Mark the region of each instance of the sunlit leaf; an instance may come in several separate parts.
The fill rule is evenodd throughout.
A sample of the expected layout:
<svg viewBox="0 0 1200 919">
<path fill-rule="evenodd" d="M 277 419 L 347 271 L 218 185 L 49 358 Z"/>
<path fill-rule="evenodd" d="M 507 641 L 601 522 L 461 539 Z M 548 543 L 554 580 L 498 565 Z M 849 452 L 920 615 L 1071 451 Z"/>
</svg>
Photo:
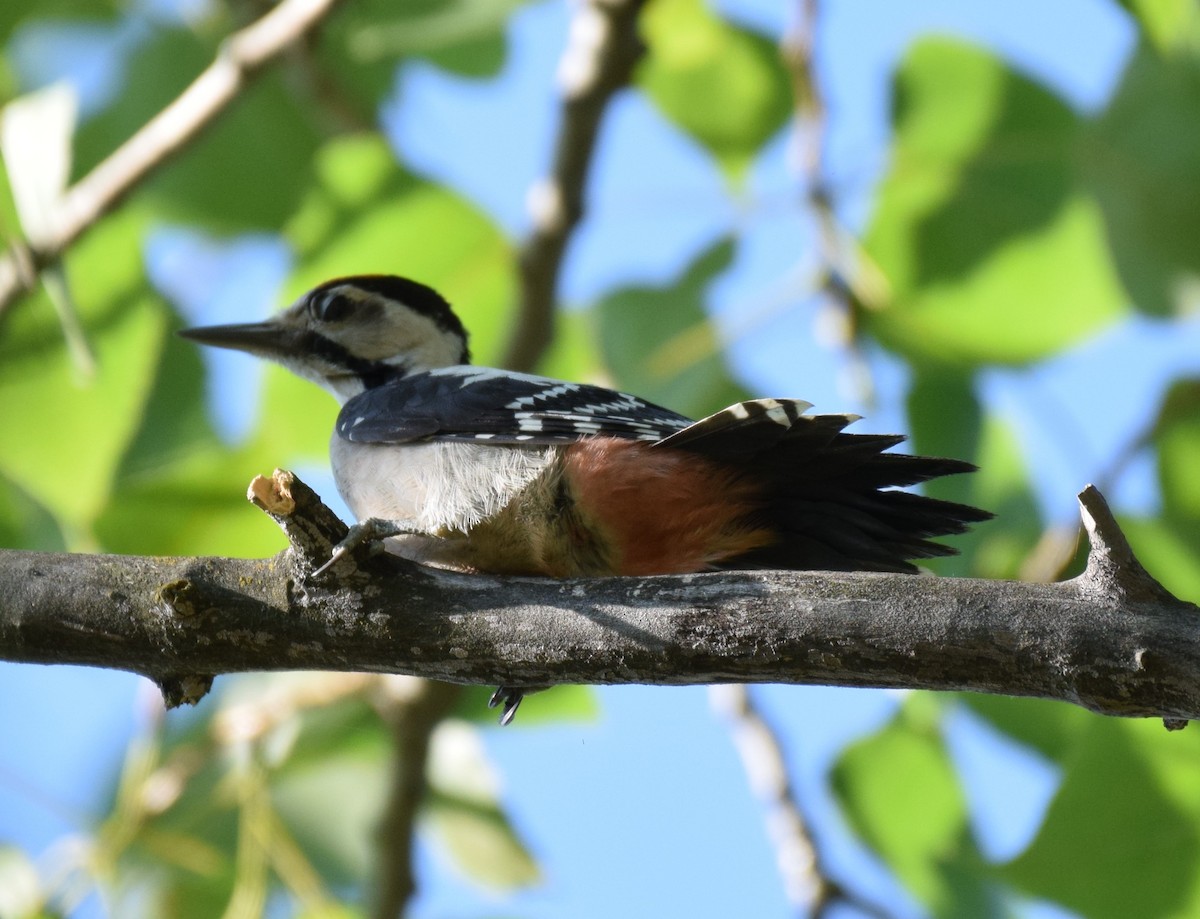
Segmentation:
<svg viewBox="0 0 1200 919">
<path fill-rule="evenodd" d="M 918 367 L 914 372 L 907 399 L 908 418 L 912 431 L 912 446 L 915 451 L 926 455 L 954 457 L 973 462 L 978 458 L 983 425 L 982 412 L 972 374 L 943 367 Z M 970 476 L 937 479 L 931 486 L 935 486 L 938 497 L 962 501 L 969 500 Z"/>
<path fill-rule="evenodd" d="M 169 162 L 147 183 L 141 193 L 149 196 L 167 219 L 196 222 L 223 232 L 258 228 L 274 230 L 291 215 L 311 176 L 311 161 L 318 144 L 318 130 L 311 109 L 275 70 L 256 78 L 229 110 L 177 158 Z M 174 99 L 212 62 L 225 35 L 216 22 L 204 30 L 160 27 L 141 43 L 127 62 L 125 83 L 116 103 L 81 128 L 77 141 L 78 166 L 82 172 L 107 155 Z"/>
<path fill-rule="evenodd" d="M 272 782 L 272 798 L 287 827 L 320 874 L 331 885 L 362 882 L 375 866 L 376 848 L 373 837 L 385 804 L 389 772 L 386 755 L 339 755 L 331 753 L 305 768 L 288 769 Z M 337 802 L 334 809 L 329 802 Z"/>
<path fill-rule="evenodd" d="M 91 521 L 104 506 L 124 450 L 137 429 L 154 380 L 154 373 L 168 328 L 169 313 L 150 292 L 141 268 L 140 246 L 146 223 L 144 213 L 128 208 L 104 221 L 69 254 L 67 273 L 88 279 L 75 290 L 83 320 L 96 351 L 98 369 L 94 378 L 83 382 L 71 363 L 50 307 L 41 297 L 28 300 L 13 315 L 0 342 L 0 413 L 13 436 L 0 439 L 0 470 L 55 515 L 72 545 L 86 544 Z"/>
<path fill-rule="evenodd" d="M 1200 81 L 1200 61 L 1195 52 L 1163 56 L 1144 47 L 1134 55 L 1108 108 L 1089 126 L 1084 163 L 1088 177 L 1103 209 L 1116 266 L 1133 302 L 1141 310 L 1158 316 L 1195 310 L 1200 302 L 1200 251 L 1193 241 L 1200 237 Z"/>
<path fill-rule="evenodd" d="M 945 456 L 977 463 L 981 447 L 982 427 L 982 410 L 974 389 L 974 381 L 971 374 L 940 367 L 918 367 L 913 377 L 907 400 L 908 415 L 912 433 L 910 448 L 915 453 L 933 456 Z M 960 555 L 928 562 L 929 567 L 942 575 L 966 575 L 972 572 L 972 553 L 982 536 L 977 528 L 971 535 L 945 540 L 960 551 Z M 937 479 L 924 485 L 922 490 L 932 497 L 968 504 L 975 502 L 977 485 L 972 474 Z"/>
<path fill-rule="evenodd" d="M 559 379 L 575 381 L 606 383 L 604 362 L 599 343 L 595 313 L 573 312 L 560 312 L 555 318 L 555 328 L 553 340 L 538 366 L 538 372 Z"/>
<path fill-rule="evenodd" d="M 119 472 L 119 484 L 141 482 L 166 472 L 177 463 L 187 463 L 197 452 L 216 448 L 218 443 L 207 416 L 204 399 L 205 375 L 198 348 L 169 333 L 164 340 L 155 371 L 155 378 L 142 414 L 138 431 L 128 447 Z M 172 332 L 178 319 L 172 317 Z"/>
<path fill-rule="evenodd" d="M 1161 517 L 1149 518 L 1120 516 L 1119 521 L 1137 555 L 1155 578 L 1174 595 L 1191 602 L 1200 603 L 1200 528 L 1194 520 L 1182 520 L 1165 514 Z"/>
<path fill-rule="evenodd" d="M 0 46 L 7 46 L 12 33 L 16 30 L 42 20 L 66 19 L 88 21 L 108 20 L 123 8 L 122 0 L 5 0 L 0 6 Z"/>
<path fill-rule="evenodd" d="M 1194 35 L 1198 17 L 1198 10 L 1193 0 L 1119 0 L 1120 4 L 1133 15 L 1140 27 L 1159 53 L 1166 53 L 1176 46 L 1183 45 Z"/>
<path fill-rule="evenodd" d="M 1092 919 L 1122 919 L 1134 915 L 1147 918 L 1194 915 L 1200 904 L 1200 878 L 1193 869 L 1200 855 L 1200 777 L 1193 766 L 1200 755 L 1200 737 L 1182 732 L 1168 734 L 1157 721 L 1131 721 L 1091 717 L 1073 749 L 1059 790 L 1049 808 L 1043 827 L 1029 849 L 1003 870 L 1003 876 L 1029 894 L 1056 902 Z"/>
<path fill-rule="evenodd" d="M 966 802 L 940 732 L 938 711 L 929 696 L 911 696 L 892 722 L 878 732 L 847 747 L 832 771 L 832 785 L 844 812 L 857 834 L 886 861 L 913 894 L 928 906 L 952 900 L 951 881 L 939 867 L 958 858 L 967 833 Z"/>
<path fill-rule="evenodd" d="M 494 888 L 513 889 L 534 883 L 539 877 L 537 865 L 498 803 L 498 782 L 476 730 L 461 721 L 447 720 L 438 726 L 432 737 L 428 770 L 430 793 L 426 805 L 426 816 L 437 837 L 454 859 L 456 866 L 474 880 Z"/>
<path fill-rule="evenodd" d="M 512 248 L 502 232 L 481 210 L 452 191 L 412 176 L 398 165 L 381 136 L 367 134 L 336 140 L 322 149 L 317 162 L 318 183 L 285 231 L 301 255 L 295 276 L 288 282 L 288 296 L 294 296 L 330 278 L 359 273 L 389 273 L 403 275 L 433 286 L 450 301 L 472 335 L 471 346 L 477 363 L 494 363 L 502 345 L 515 297 Z"/>
<path fill-rule="evenodd" d="M 245 451 L 231 452 L 223 447 L 196 448 L 186 457 L 157 470 L 147 470 L 122 482 L 113 501 L 96 520 L 95 531 L 105 550 L 130 554 L 213 555 L 254 558 L 272 555 L 287 547 L 286 540 L 270 519 L 245 499 L 245 489 L 255 474 L 269 474 L 273 469 Z"/>
<path fill-rule="evenodd" d="M 25 548 L 40 551 L 64 551 L 66 547 L 63 534 L 51 512 L 17 484 L 0 474 L 0 546 Z"/>
<path fill-rule="evenodd" d="M 657 107 L 673 122 L 709 150 L 732 178 L 739 180 L 758 150 L 784 126 L 792 110 L 791 83 L 775 42 L 760 33 L 717 16 L 702 0 L 655 0 L 642 14 L 641 27 L 649 52 L 638 71 L 638 83 Z"/>
<path fill-rule="evenodd" d="M 1196 474 L 1200 465 L 1200 378 L 1189 378 L 1176 381 L 1167 393 L 1156 422 L 1153 437 L 1157 452 L 1159 480 L 1163 496 L 1163 513 L 1168 518 L 1182 523 L 1189 522 L 1196 526 L 1197 548 L 1200 549 L 1200 477 Z"/>
<path fill-rule="evenodd" d="M 963 693 L 962 700 L 995 727 L 1015 740 L 1032 748 L 1058 764 L 1073 756 L 1079 735 L 1086 730 L 1089 720 L 1096 717 L 1076 706 L 1052 700 L 1010 697 L 979 693 Z"/>
<path fill-rule="evenodd" d="M 474 78 L 495 76 L 506 60 L 506 22 L 521 0 L 475 3 L 468 0 L 420 0 L 398 4 L 384 0 L 367 0 L 342 6 L 322 30 L 315 60 L 323 81 L 336 92 L 324 94 L 332 113 L 355 122 L 358 128 L 370 124 L 380 103 L 396 88 L 396 68 L 405 60 L 420 58 L 457 75 Z"/>
<path fill-rule="evenodd" d="M 976 526 L 967 534 L 954 540 L 971 560 L 971 574 L 978 577 L 1009 578 L 1017 576 L 1023 563 L 1038 542 L 1044 528 L 1026 460 L 1012 428 L 998 418 L 992 418 L 985 422 L 978 460 L 979 470 L 968 477 L 970 482 L 969 503 L 993 512 L 995 519 Z"/>
<path fill-rule="evenodd" d="M 704 311 L 704 301 L 709 285 L 733 263 L 734 245 L 727 239 L 698 254 L 678 279 L 662 287 L 627 287 L 611 293 L 594 307 L 606 361 L 618 387 L 693 417 L 706 414 L 751 397 L 731 376 L 718 346 L 702 348 L 699 359 L 678 360 L 678 345 L 681 335 L 693 341 L 697 329 L 712 342 L 718 333 Z"/>
<path fill-rule="evenodd" d="M 887 346 L 912 360 L 966 366 L 988 363 L 1018 364 L 1044 357 L 1114 320 L 1124 306 L 1124 295 L 1111 267 L 1099 208 L 1079 187 L 1073 165 L 1081 130 L 1077 116 L 1057 97 L 986 53 L 945 39 L 921 42 L 906 58 L 896 78 L 895 139 L 892 160 L 864 243 L 892 289 L 885 307 L 863 313 L 868 329 Z"/>
</svg>

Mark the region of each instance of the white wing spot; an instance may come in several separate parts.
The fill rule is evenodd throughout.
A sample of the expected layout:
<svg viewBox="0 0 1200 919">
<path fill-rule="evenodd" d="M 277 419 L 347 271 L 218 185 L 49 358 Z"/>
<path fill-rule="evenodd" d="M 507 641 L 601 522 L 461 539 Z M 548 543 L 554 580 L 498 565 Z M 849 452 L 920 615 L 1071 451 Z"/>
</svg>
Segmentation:
<svg viewBox="0 0 1200 919">
<path fill-rule="evenodd" d="M 793 421 L 786 410 L 776 402 L 774 405 L 767 409 L 766 414 L 769 419 L 777 424 L 789 428 Z"/>
<path fill-rule="evenodd" d="M 726 409 L 725 412 L 734 418 L 739 419 L 745 419 L 749 418 L 750 413 L 745 404 L 739 403 Z"/>
</svg>

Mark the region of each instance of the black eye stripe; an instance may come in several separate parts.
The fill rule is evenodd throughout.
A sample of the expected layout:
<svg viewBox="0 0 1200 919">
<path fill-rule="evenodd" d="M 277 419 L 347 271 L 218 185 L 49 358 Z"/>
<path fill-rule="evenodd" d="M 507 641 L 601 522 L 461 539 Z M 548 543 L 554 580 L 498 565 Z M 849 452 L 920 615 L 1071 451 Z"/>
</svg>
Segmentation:
<svg viewBox="0 0 1200 919">
<path fill-rule="evenodd" d="M 403 368 L 382 362 L 363 359 L 355 356 L 341 345 L 315 332 L 309 332 L 307 336 L 306 348 L 307 352 L 318 356 L 353 375 L 360 377 L 367 388 L 377 386 L 387 381 L 404 375 Z"/>
</svg>

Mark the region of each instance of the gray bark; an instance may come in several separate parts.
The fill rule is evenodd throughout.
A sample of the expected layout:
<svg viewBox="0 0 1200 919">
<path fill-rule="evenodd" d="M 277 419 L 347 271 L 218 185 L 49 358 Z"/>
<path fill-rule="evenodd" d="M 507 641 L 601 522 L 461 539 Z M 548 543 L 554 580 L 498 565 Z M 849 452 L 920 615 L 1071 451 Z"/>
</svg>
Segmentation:
<svg viewBox="0 0 1200 919">
<path fill-rule="evenodd" d="M 380 553 L 355 552 L 319 576 L 312 576 L 346 528 L 298 479 L 281 472 L 252 484 L 250 497 L 281 524 L 293 545 L 271 559 L 163 558 L 0 552 L 0 660 L 106 666 L 142 673 L 159 683 L 169 704 L 196 701 L 217 674 L 251 670 L 318 669 L 404 673 L 452 682 L 535 686 L 559 683 L 700 684 L 722 682 L 765 682 L 974 691 L 1059 699 L 1110 715 L 1163 717 L 1171 727 L 1200 716 L 1200 608 L 1172 597 L 1137 562 L 1098 492 L 1089 488 L 1079 497 L 1092 546 L 1086 573 L 1068 582 L 1043 584 L 882 574 L 781 571 L 727 572 L 681 576 L 560 580 L 467 575 L 424 568 Z"/>
</svg>

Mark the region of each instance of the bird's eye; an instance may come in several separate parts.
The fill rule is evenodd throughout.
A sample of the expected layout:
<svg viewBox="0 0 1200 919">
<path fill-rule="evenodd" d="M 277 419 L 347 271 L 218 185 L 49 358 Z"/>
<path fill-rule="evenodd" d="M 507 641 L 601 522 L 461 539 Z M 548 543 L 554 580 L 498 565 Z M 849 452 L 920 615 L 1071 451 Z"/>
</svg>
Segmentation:
<svg viewBox="0 0 1200 919">
<path fill-rule="evenodd" d="M 354 307 L 354 302 L 344 295 L 332 291 L 323 293 L 313 298 L 310 302 L 310 312 L 316 320 L 324 322 L 337 322 L 348 318 Z"/>
</svg>

